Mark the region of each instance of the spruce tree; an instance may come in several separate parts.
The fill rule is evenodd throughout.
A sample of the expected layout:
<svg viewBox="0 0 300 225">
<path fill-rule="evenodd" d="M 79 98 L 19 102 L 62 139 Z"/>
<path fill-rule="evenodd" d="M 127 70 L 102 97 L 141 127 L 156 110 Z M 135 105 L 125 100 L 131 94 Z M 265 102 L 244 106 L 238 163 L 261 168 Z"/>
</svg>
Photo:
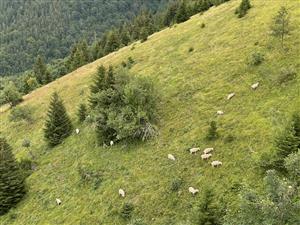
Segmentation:
<svg viewBox="0 0 300 225">
<path fill-rule="evenodd" d="M 216 202 L 215 203 L 214 195 L 213 191 L 209 189 L 205 190 L 205 191 L 200 203 L 197 208 L 194 216 L 195 224 L 200 225 L 219 225 L 221 224 L 220 220 L 221 214 L 220 216 L 220 211 Z"/>
<path fill-rule="evenodd" d="M 47 116 L 48 116 L 47 120 L 46 120 L 44 132 L 44 136 L 49 146 L 52 147 L 62 143 L 62 141 L 70 135 L 72 131 L 72 126 L 71 121 L 67 113 L 62 101 L 59 97 L 57 93 L 55 92 L 52 96 Z"/>
<path fill-rule="evenodd" d="M 210 126 L 208 130 L 207 139 L 210 140 L 214 140 L 218 138 L 217 127 L 217 123 L 215 121 L 211 121 L 210 124 Z"/>
<path fill-rule="evenodd" d="M 285 170 L 284 165 L 284 160 L 289 154 L 297 152 L 300 141 L 299 137 L 296 136 L 296 134 L 293 123 L 291 123 L 278 138 L 275 139 L 276 152 L 275 168 L 282 172 L 286 171 Z"/>
<path fill-rule="evenodd" d="M 45 84 L 50 82 L 51 81 L 49 72 L 47 71 L 47 67 L 45 63 L 43 58 L 39 55 L 37 58 L 33 68 L 34 74 L 39 84 Z"/>
<path fill-rule="evenodd" d="M 242 1 L 239 7 L 236 11 L 236 14 L 237 12 L 239 18 L 245 17 L 244 16 L 248 13 L 247 12 L 251 7 L 250 0 L 242 0 Z"/>
<path fill-rule="evenodd" d="M 105 85 L 106 74 L 106 70 L 104 66 L 100 66 L 98 69 L 95 79 L 93 83 L 90 88 L 91 96 L 90 94 L 89 100 L 90 106 L 93 110 L 95 108 L 98 102 L 97 98 L 97 94 L 104 89 Z"/>
<path fill-rule="evenodd" d="M 4 138 L 0 138 L 0 216 L 6 213 L 19 202 L 20 202 L 25 194 L 25 189 L 24 180 L 22 176 L 17 163 L 12 152 L 11 148 Z"/>
<path fill-rule="evenodd" d="M 78 111 L 78 114 L 77 114 L 79 122 L 83 122 L 86 118 L 87 109 L 85 104 L 81 103 L 83 104 L 80 104 Z"/>
<path fill-rule="evenodd" d="M 298 147 L 300 150 L 300 117 L 299 113 L 294 113 L 292 117 L 292 124 L 295 134 L 295 136 L 299 139 L 299 143 Z"/>
</svg>

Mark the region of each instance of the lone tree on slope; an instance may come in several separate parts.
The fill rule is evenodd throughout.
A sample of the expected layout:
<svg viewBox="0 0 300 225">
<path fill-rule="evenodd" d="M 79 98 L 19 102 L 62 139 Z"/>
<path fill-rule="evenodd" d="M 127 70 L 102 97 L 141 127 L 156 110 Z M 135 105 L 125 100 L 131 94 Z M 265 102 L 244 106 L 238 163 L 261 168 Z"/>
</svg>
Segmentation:
<svg viewBox="0 0 300 225">
<path fill-rule="evenodd" d="M 47 142 L 50 147 L 53 147 L 61 143 L 66 138 L 71 134 L 72 130 L 72 126 L 71 121 L 67 113 L 62 101 L 59 97 L 57 93 L 55 92 L 52 96 L 48 112 L 48 118 L 46 121 L 44 132 L 44 136 Z"/>
</svg>

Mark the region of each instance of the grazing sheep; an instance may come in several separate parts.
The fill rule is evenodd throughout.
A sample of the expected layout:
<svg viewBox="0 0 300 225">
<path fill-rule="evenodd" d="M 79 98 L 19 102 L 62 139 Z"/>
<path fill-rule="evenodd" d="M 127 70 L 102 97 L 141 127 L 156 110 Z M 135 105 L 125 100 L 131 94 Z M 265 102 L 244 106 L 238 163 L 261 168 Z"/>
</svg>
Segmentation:
<svg viewBox="0 0 300 225">
<path fill-rule="evenodd" d="M 222 165 L 222 162 L 218 161 L 212 161 L 211 163 L 212 167 L 217 167 Z"/>
<path fill-rule="evenodd" d="M 229 100 L 235 96 L 235 93 L 232 93 L 228 95 L 227 100 Z"/>
<path fill-rule="evenodd" d="M 193 154 L 199 151 L 201 149 L 199 148 L 191 148 L 190 150 L 189 148 L 190 154 Z"/>
<path fill-rule="evenodd" d="M 256 83 L 252 85 L 251 86 L 252 89 L 254 90 L 258 88 L 259 84 L 259 82 Z"/>
<path fill-rule="evenodd" d="M 205 148 L 203 152 L 205 154 L 211 153 L 214 149 L 215 148 L 210 147 L 212 148 Z"/>
<path fill-rule="evenodd" d="M 57 205 L 61 205 L 62 201 L 60 199 L 56 198 L 56 201 Z"/>
<path fill-rule="evenodd" d="M 217 115 L 224 115 L 224 112 L 219 110 L 218 112 L 217 110 Z"/>
<path fill-rule="evenodd" d="M 189 187 L 188 189 L 191 194 L 192 192 L 192 195 L 194 195 L 198 193 L 199 191 L 199 190 L 192 187 Z"/>
<path fill-rule="evenodd" d="M 111 147 L 112 145 L 113 147 L 114 143 L 111 139 L 110 144 Z"/>
<path fill-rule="evenodd" d="M 123 189 L 119 189 L 119 195 L 124 198 L 125 196 L 125 191 Z"/>
<path fill-rule="evenodd" d="M 168 159 L 175 161 L 176 160 L 174 156 L 172 154 L 168 154 Z"/>
<path fill-rule="evenodd" d="M 201 157 L 203 160 L 206 160 L 212 157 L 212 154 L 210 153 L 208 154 L 202 154 Z"/>
<path fill-rule="evenodd" d="M 78 134 L 80 133 L 80 130 L 78 128 L 75 130 L 77 135 Z"/>
</svg>

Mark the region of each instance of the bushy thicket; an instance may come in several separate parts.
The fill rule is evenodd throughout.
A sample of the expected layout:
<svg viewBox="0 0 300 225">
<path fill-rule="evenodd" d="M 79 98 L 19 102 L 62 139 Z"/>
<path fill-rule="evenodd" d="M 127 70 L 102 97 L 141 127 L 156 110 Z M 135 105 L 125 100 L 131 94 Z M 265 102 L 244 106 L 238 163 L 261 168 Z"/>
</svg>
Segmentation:
<svg viewBox="0 0 300 225">
<path fill-rule="evenodd" d="M 15 122 L 24 121 L 29 122 L 33 122 L 33 109 L 31 107 L 27 106 L 18 106 L 13 108 L 12 108 L 9 115 L 9 120 Z"/>
<path fill-rule="evenodd" d="M 112 140 L 116 141 L 132 139 L 146 140 L 156 135 L 157 130 L 154 124 L 157 117 L 156 109 L 157 95 L 153 85 L 151 81 L 145 78 L 140 78 L 129 76 L 126 70 L 118 70 L 116 73 L 111 66 L 108 70 L 102 66 L 99 68 L 93 84 L 91 87 L 91 94 L 89 99 L 90 105 L 94 119 L 97 125 L 97 132 L 100 141 L 108 141 Z"/>
</svg>

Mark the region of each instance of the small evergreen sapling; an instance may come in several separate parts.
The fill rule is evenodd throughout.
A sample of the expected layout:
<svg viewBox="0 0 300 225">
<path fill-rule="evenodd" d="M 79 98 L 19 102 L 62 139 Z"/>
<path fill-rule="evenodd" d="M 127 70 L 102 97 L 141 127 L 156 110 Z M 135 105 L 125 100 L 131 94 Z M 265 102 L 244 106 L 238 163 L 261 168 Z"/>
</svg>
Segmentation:
<svg viewBox="0 0 300 225">
<path fill-rule="evenodd" d="M 242 0 L 242 1 L 239 7 L 237 8 L 235 13 L 238 14 L 239 19 L 240 18 L 244 17 L 247 13 L 247 12 L 251 7 L 250 0 Z"/>
<path fill-rule="evenodd" d="M 59 97 L 57 93 L 55 92 L 52 96 L 47 116 L 48 116 L 47 120 L 46 121 L 44 132 L 44 136 L 47 142 L 50 147 L 53 147 L 61 143 L 66 138 L 71 134 L 72 130 L 72 126 L 71 121 L 67 113 L 62 101 Z"/>
<path fill-rule="evenodd" d="M 13 207 L 22 199 L 25 194 L 25 189 L 24 180 L 19 169 L 18 164 L 15 159 L 11 148 L 5 139 L 0 137 L 0 215 L 3 215 L 9 211 Z"/>
<path fill-rule="evenodd" d="M 217 127 L 217 123 L 215 121 L 211 121 L 210 124 L 210 126 L 208 130 L 207 139 L 209 140 L 213 140 L 217 139 L 219 135 L 218 136 Z"/>
<path fill-rule="evenodd" d="M 78 110 L 78 114 L 77 114 L 79 122 L 84 122 L 86 118 L 87 110 L 86 105 L 82 103 L 82 105 L 81 103 Z"/>
</svg>

